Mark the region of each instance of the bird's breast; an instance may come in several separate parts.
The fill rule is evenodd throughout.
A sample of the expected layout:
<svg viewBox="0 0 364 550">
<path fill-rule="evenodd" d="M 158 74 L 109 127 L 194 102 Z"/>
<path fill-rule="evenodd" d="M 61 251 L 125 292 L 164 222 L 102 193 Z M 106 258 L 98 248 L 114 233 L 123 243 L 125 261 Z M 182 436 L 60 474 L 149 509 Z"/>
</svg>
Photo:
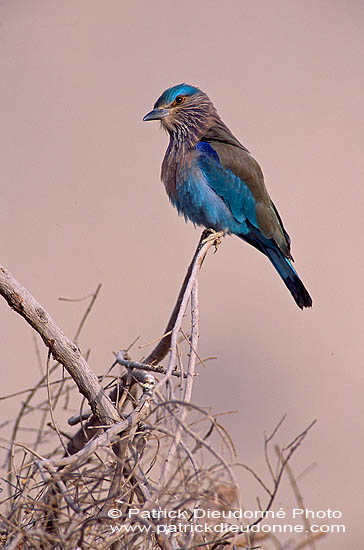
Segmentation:
<svg viewBox="0 0 364 550">
<path fill-rule="evenodd" d="M 161 179 L 166 189 L 168 196 L 174 205 L 178 200 L 178 189 L 186 180 L 192 178 L 197 181 L 198 175 L 197 153 L 195 150 L 179 151 L 174 151 L 168 149 L 164 158 L 161 171 Z"/>
</svg>

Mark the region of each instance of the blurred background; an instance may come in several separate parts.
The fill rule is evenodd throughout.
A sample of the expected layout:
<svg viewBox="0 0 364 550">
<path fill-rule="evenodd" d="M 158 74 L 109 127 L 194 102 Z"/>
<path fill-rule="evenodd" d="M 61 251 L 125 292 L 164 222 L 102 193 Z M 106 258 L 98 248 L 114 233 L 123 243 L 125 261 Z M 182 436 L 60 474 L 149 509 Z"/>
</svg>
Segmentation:
<svg viewBox="0 0 364 550">
<path fill-rule="evenodd" d="M 270 432 L 285 412 L 288 417 L 278 436 L 278 443 L 288 443 L 315 418 L 319 419 L 291 464 L 299 482 L 307 509 L 341 511 L 348 532 L 327 537 L 318 547 L 333 550 L 362 548 L 363 472 L 363 276 L 363 105 L 364 71 L 363 3 L 355 1 L 230 1 L 140 2 L 81 0 L 66 2 L 4 0 L 0 2 L 0 140 L 1 158 L 0 211 L 1 263 L 17 277 L 51 314 L 69 337 L 74 334 L 86 304 L 59 301 L 58 297 L 77 298 L 90 293 L 102 282 L 102 290 L 80 339 L 83 351 L 91 347 L 90 366 L 100 375 L 113 363 L 113 352 L 126 347 L 138 336 L 142 337 L 132 352 L 135 360 L 145 352 L 137 346 L 161 335 L 201 232 L 183 221 L 169 203 L 159 178 L 160 166 L 168 140 L 157 123 L 141 121 L 165 88 L 184 81 L 198 86 L 208 93 L 226 124 L 261 164 L 270 193 L 291 236 L 295 266 L 314 299 L 314 309 L 301 312 L 265 257 L 235 238 L 226 238 L 217 253 L 208 256 L 200 276 L 200 356 L 217 356 L 200 370 L 192 401 L 216 412 L 237 411 L 223 419 L 237 446 L 238 461 L 249 464 L 268 480 L 263 451 L 264 432 Z M 0 305 L 1 395 L 31 387 L 40 376 L 31 328 L 1 300 Z M 241 472 L 241 491 L 248 509 L 256 509 L 257 485 Z M 296 504 L 288 479 L 284 479 L 275 507 L 288 510 Z M 0 402 L 2 420 L 16 413 L 20 398 Z"/>
</svg>

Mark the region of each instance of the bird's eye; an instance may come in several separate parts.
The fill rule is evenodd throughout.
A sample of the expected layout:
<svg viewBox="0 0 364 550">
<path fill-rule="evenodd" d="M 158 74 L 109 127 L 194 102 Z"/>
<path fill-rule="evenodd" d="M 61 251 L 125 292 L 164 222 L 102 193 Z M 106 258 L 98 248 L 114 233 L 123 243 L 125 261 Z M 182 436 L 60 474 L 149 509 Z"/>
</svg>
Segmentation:
<svg viewBox="0 0 364 550">
<path fill-rule="evenodd" d="M 184 98 L 183 96 L 177 96 L 175 99 L 174 103 L 177 105 L 181 104 L 182 102 L 183 104 Z"/>
</svg>

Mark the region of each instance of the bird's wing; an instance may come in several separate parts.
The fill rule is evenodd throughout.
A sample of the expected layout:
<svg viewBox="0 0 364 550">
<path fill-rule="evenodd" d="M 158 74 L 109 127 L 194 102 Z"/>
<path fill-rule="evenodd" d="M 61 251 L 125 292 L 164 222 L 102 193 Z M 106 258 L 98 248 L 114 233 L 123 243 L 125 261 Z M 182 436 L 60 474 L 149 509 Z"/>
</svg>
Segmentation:
<svg viewBox="0 0 364 550">
<path fill-rule="evenodd" d="M 211 145 L 205 142 L 200 142 L 196 148 L 199 153 L 197 159 L 199 167 L 202 172 L 207 183 L 224 202 L 226 204 L 236 220 L 243 224 L 247 220 L 258 229 L 258 224 L 256 216 L 256 202 L 252 193 L 247 185 L 237 176 L 230 170 L 223 167 L 216 152 Z"/>
<path fill-rule="evenodd" d="M 264 237 L 274 240 L 286 257 L 291 258 L 290 249 L 290 238 L 284 227 L 281 219 L 275 206 L 271 200 L 265 186 L 263 174 L 259 165 L 244 146 L 235 138 L 222 121 L 210 128 L 201 139 L 198 149 L 205 142 L 215 153 L 215 164 L 219 163 L 227 174 L 233 174 L 240 182 L 240 194 L 247 195 L 246 187 L 254 199 L 256 223 L 252 222 L 251 215 L 247 214 L 248 220 L 261 231 Z M 221 178 L 214 178 L 210 174 L 211 185 L 218 194 L 217 186 L 223 185 Z M 225 196 L 236 195 L 239 186 L 235 181 L 230 191 L 224 190 Z M 240 205 L 242 200 L 231 198 L 229 202 Z M 230 186 L 226 180 L 225 185 Z M 236 218 L 236 213 L 232 211 Z"/>
</svg>

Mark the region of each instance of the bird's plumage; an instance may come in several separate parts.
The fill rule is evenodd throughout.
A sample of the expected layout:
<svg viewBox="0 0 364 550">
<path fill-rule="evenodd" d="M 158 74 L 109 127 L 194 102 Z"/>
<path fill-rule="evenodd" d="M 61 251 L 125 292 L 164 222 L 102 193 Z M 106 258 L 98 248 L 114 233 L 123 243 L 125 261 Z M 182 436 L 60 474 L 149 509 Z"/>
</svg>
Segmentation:
<svg viewBox="0 0 364 550">
<path fill-rule="evenodd" d="M 265 185 L 262 170 L 245 146 L 238 141 L 220 118 L 214 106 L 206 94 L 196 87 L 185 84 L 180 84 L 165 91 L 156 102 L 152 111 L 145 116 L 144 120 L 161 120 L 162 125 L 170 134 L 170 142 L 163 161 L 161 177 L 171 201 L 181 215 L 195 224 L 236 235 L 256 248 L 268 257 L 285 283 L 300 308 L 312 306 L 312 300 L 291 264 L 290 239 L 276 208 L 270 198 Z"/>
</svg>

